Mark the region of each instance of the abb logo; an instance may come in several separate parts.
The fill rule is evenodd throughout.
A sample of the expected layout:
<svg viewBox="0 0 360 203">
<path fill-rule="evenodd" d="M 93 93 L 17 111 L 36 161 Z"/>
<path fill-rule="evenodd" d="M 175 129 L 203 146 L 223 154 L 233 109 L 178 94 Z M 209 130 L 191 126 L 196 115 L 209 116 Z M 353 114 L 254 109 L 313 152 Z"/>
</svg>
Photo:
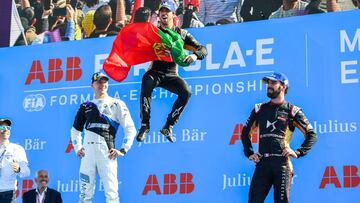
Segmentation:
<svg viewBox="0 0 360 203">
<path fill-rule="evenodd" d="M 78 57 L 69 57 L 66 59 L 66 63 L 65 80 L 68 81 L 74 81 L 80 79 L 80 78 L 82 74 L 82 70 L 80 66 L 80 58 Z M 55 59 L 49 59 L 48 64 L 48 75 L 47 82 L 50 83 L 54 83 L 59 81 L 63 78 L 64 72 L 64 71 L 61 67 L 63 62 L 61 59 L 57 58 Z M 33 60 L 32 64 L 25 83 L 26 85 L 30 85 L 33 80 L 39 80 L 41 84 L 46 83 L 45 77 L 42 66 L 40 60 Z"/>
<path fill-rule="evenodd" d="M 22 197 L 24 193 L 32 189 L 33 189 L 34 182 L 32 181 L 34 180 L 26 179 L 24 181 L 23 179 L 22 186 L 21 197 Z M 16 191 L 16 197 L 18 197 L 20 193 L 20 191 L 18 188 Z M 20 182 L 17 182 L 17 187 L 19 183 Z"/>
<path fill-rule="evenodd" d="M 164 177 L 163 183 L 164 183 L 163 187 L 163 191 L 162 193 L 158 182 L 157 176 L 153 174 L 149 176 L 146 182 L 146 184 L 142 193 L 142 195 L 147 195 L 150 191 L 154 191 L 157 195 L 165 194 L 166 195 L 175 194 L 177 191 L 179 186 L 179 193 L 182 194 L 188 194 L 193 192 L 195 188 L 195 184 L 192 181 L 194 176 L 190 173 L 180 173 L 180 184 L 178 185 L 176 182 L 177 176 L 174 174 L 165 174 Z"/>
<path fill-rule="evenodd" d="M 349 165 L 351 166 L 344 166 L 343 169 L 343 187 L 346 188 L 353 188 L 357 187 L 360 183 L 360 178 L 358 175 L 358 167 L 353 165 Z M 323 189 L 329 184 L 334 184 L 336 188 L 341 188 L 341 184 L 337 174 L 334 167 L 332 166 L 328 166 L 325 170 L 320 186 L 321 189 Z"/>
<path fill-rule="evenodd" d="M 243 124 L 236 124 L 231 138 L 230 141 L 229 145 L 234 145 L 236 141 L 241 140 L 241 133 L 243 128 Z M 257 128 L 252 131 L 251 132 L 251 142 L 253 143 L 257 143 L 259 142 L 258 129 L 259 128 Z"/>
</svg>

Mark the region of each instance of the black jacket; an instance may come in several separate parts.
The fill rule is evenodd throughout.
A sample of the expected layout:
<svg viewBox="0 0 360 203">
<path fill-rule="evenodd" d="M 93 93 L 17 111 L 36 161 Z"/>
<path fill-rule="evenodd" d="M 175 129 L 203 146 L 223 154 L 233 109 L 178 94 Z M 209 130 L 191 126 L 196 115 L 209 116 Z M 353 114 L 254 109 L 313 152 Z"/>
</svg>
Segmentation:
<svg viewBox="0 0 360 203">
<path fill-rule="evenodd" d="M 47 190 L 45 194 L 45 199 L 44 203 L 62 203 L 61 193 L 53 189 L 49 188 L 47 188 Z M 37 202 L 36 195 L 36 189 L 32 189 L 24 193 L 23 198 L 23 203 L 35 203 Z"/>
<path fill-rule="evenodd" d="M 250 137 L 252 133 L 250 132 L 258 127 L 259 137 L 259 154 L 275 154 L 280 155 L 285 147 L 289 145 L 292 135 L 296 127 L 301 130 L 305 137 L 305 139 L 301 146 L 296 150 L 299 156 L 305 156 L 315 143 L 317 139 L 316 133 L 300 108 L 285 101 L 283 104 L 274 104 L 270 102 L 261 104 L 256 104 L 246 124 L 243 128 L 241 136 L 245 154 L 248 157 L 254 153 L 252 146 Z"/>
</svg>

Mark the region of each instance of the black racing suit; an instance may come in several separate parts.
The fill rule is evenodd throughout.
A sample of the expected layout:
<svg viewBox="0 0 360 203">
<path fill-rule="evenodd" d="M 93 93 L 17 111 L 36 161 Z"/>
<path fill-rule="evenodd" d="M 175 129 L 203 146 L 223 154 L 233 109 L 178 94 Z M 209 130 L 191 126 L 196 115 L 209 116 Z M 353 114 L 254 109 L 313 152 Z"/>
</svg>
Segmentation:
<svg viewBox="0 0 360 203">
<path fill-rule="evenodd" d="M 178 97 L 173 105 L 171 113 L 168 115 L 167 122 L 170 125 L 174 125 L 177 121 L 179 117 L 184 109 L 191 95 L 191 92 L 187 84 L 178 74 L 178 68 L 176 62 L 171 62 L 161 61 L 155 60 L 157 61 L 153 61 L 148 70 L 144 75 L 142 79 L 140 106 L 141 110 L 140 115 L 143 124 L 149 125 L 150 115 L 150 111 L 151 97 L 154 87 L 161 87 L 177 95 Z M 175 27 L 174 30 L 179 33 L 184 41 L 184 47 L 192 52 L 201 60 L 205 58 L 207 54 L 207 51 L 205 47 L 199 44 L 196 40 L 190 33 L 185 30 Z M 167 32 L 160 27 L 164 32 Z"/>
<path fill-rule="evenodd" d="M 256 104 L 242 131 L 242 141 L 244 148 L 245 155 L 248 157 L 254 154 L 250 138 L 252 131 L 258 128 L 259 142 L 258 153 L 261 154 L 260 162 L 257 163 L 250 187 L 249 198 L 249 203 L 260 203 L 264 201 L 272 185 L 274 185 L 274 203 L 285 202 L 289 202 L 290 185 L 293 173 L 292 165 L 289 157 L 285 157 L 281 155 L 285 147 L 288 147 L 293 133 L 296 127 L 300 129 L 305 136 L 305 140 L 295 152 L 300 157 L 306 155 L 315 143 L 317 138 L 313 128 L 300 108 L 293 105 L 285 101 L 281 104 L 275 104 L 270 102 L 261 104 Z"/>
</svg>

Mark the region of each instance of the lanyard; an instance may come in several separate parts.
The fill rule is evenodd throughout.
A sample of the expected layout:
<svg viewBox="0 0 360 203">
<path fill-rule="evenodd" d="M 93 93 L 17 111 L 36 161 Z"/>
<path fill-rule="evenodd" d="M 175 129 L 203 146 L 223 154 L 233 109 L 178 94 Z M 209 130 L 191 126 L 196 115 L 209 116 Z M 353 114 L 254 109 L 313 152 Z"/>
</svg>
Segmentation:
<svg viewBox="0 0 360 203">
<path fill-rule="evenodd" d="M 3 149 L 5 150 L 1 153 L 0 158 L 0 165 L 2 161 L 5 153 L 6 151 L 6 149 Z"/>
<path fill-rule="evenodd" d="M 44 195 L 42 201 L 40 201 L 40 193 L 37 193 L 37 203 L 44 203 L 46 195 L 45 191 L 43 191 Z"/>
</svg>

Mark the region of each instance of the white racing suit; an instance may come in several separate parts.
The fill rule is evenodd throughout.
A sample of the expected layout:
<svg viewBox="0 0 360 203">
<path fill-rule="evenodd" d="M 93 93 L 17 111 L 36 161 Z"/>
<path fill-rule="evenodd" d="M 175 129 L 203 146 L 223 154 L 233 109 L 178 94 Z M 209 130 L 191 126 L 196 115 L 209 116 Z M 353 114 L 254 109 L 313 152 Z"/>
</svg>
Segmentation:
<svg viewBox="0 0 360 203">
<path fill-rule="evenodd" d="M 81 159 L 80 172 L 80 202 L 91 202 L 95 191 L 96 172 L 98 172 L 101 180 L 103 184 L 107 203 L 119 203 L 117 169 L 117 159 L 113 160 L 109 159 L 109 151 L 111 148 L 115 148 L 114 143 L 115 137 L 119 124 L 124 128 L 124 135 L 123 142 L 121 149 L 126 153 L 132 146 L 136 131 L 133 121 L 127 108 L 123 101 L 108 96 L 103 99 L 94 99 L 91 101 L 81 104 L 76 116 L 71 132 L 71 139 L 76 153 L 82 148 L 84 148 L 85 156 Z M 84 130 L 84 141 L 82 142 L 81 132 Z"/>
</svg>

